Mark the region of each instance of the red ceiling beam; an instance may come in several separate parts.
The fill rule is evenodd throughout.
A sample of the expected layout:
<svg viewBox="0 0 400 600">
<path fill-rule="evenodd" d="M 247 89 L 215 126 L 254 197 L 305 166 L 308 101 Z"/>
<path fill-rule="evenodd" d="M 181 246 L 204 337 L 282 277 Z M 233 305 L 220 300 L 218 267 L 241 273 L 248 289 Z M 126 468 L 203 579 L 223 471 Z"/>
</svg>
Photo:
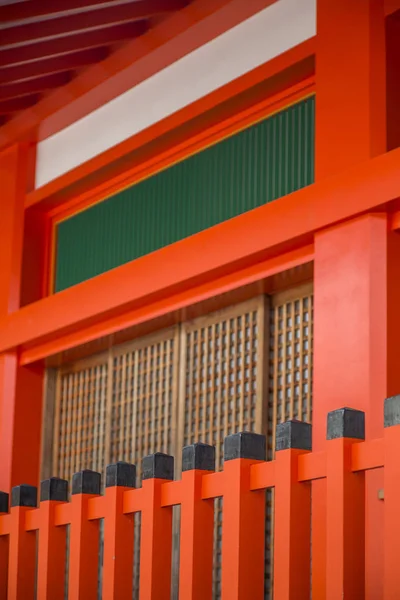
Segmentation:
<svg viewBox="0 0 400 600">
<path fill-rule="evenodd" d="M 40 0 L 39 2 L 27 1 L 5 6 L 0 6 L 0 23 L 8 23 L 16 21 L 21 21 L 42 16 L 53 15 L 70 11 L 83 11 L 98 8 L 107 3 L 115 3 L 117 6 L 122 0 Z"/>
<path fill-rule="evenodd" d="M 98 48 L 61 56 L 44 60 L 7 68 L 0 68 L 0 84 L 10 83 L 22 80 L 35 78 L 55 73 L 66 71 L 70 71 L 74 69 L 87 66 L 99 62 L 107 57 L 109 51 L 105 48 Z"/>
<path fill-rule="evenodd" d="M 71 80 L 71 73 L 67 72 L 62 72 L 51 75 L 28 80 L 17 83 L 7 84 L 0 86 L 0 100 L 2 101 L 33 94 L 56 88 L 66 84 Z"/>
<path fill-rule="evenodd" d="M 16 21 L 22 21 L 42 16 L 47 16 L 51 15 L 56 17 L 58 14 L 73 11 L 80 13 L 88 11 L 92 11 L 100 8 L 106 4 L 112 4 L 117 6 L 125 1 L 123 0 L 41 0 L 38 2 L 22 2 L 12 5 L 0 6 L 0 23 L 8 23 Z M 171 10 L 168 8 L 162 11 Z M 156 6 L 156 1 L 152 3 Z"/>
<path fill-rule="evenodd" d="M 108 45 L 134 38 L 144 33 L 147 29 L 146 23 L 140 22 L 138 23 L 130 23 L 88 32 L 62 38 L 35 43 L 20 47 L 7 50 L 0 50 L 0 67 L 12 66 L 29 61 L 38 60 L 49 57 Z"/>
<path fill-rule="evenodd" d="M 32 42 L 54 36 L 67 35 L 86 30 L 125 22 L 129 22 L 148 18 L 158 14 L 177 10 L 187 4 L 186 0 L 138 0 L 133 2 L 71 16 L 67 16 L 8 28 L 1 30 L 0 41 L 0 47 L 7 47 L 27 42 Z"/>
<path fill-rule="evenodd" d="M 7 100 L 3 102 L 0 102 L 0 115 L 5 115 L 27 109 L 37 103 L 40 98 L 40 94 L 33 94 L 35 95 L 26 96 L 18 98 L 11 100 Z"/>
</svg>

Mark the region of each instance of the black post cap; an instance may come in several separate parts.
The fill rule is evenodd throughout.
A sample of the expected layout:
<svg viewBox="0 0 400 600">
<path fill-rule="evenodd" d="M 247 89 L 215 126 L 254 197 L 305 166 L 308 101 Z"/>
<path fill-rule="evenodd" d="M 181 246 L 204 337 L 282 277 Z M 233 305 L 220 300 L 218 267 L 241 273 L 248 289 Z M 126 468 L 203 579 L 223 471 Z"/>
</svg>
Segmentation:
<svg viewBox="0 0 400 600">
<path fill-rule="evenodd" d="M 41 482 L 40 493 L 40 502 L 49 501 L 55 501 L 68 502 L 68 481 L 59 478 L 53 477 L 52 478 L 45 480 Z"/>
<path fill-rule="evenodd" d="M 11 497 L 11 507 L 24 507 L 37 508 L 37 487 L 26 484 L 22 484 L 22 485 L 12 488 Z"/>
<path fill-rule="evenodd" d="M 106 487 L 120 487 L 135 488 L 136 482 L 136 466 L 132 464 L 125 462 L 121 461 L 107 466 L 106 471 Z"/>
<path fill-rule="evenodd" d="M 265 436 L 256 433 L 248 432 L 239 432 L 226 437 L 224 441 L 224 461 L 234 460 L 238 458 L 260 460 L 266 460 L 266 441 Z"/>
<path fill-rule="evenodd" d="M 384 428 L 394 426 L 400 424 L 400 394 L 392 397 L 385 399 L 384 404 Z"/>
<path fill-rule="evenodd" d="M 292 419 L 278 424 L 276 430 L 276 451 L 291 449 L 296 449 L 308 451 L 312 450 L 312 427 L 310 423 Z"/>
<path fill-rule="evenodd" d="M 5 492 L 0 492 L 0 513 L 8 513 L 9 507 L 9 494 Z"/>
<path fill-rule="evenodd" d="M 83 470 L 79 472 L 74 474 L 72 480 L 72 495 L 81 494 L 88 494 L 99 495 L 101 487 L 101 477 L 100 473 L 89 470 Z"/>
<path fill-rule="evenodd" d="M 182 459 L 182 471 L 196 470 L 211 471 L 215 471 L 215 447 L 204 443 L 196 443 L 183 448 Z"/>
<path fill-rule="evenodd" d="M 327 440 L 342 438 L 365 439 L 365 414 L 361 411 L 345 407 L 329 412 L 327 418 Z"/>
<path fill-rule="evenodd" d="M 160 452 L 146 456 L 142 460 L 142 480 L 154 479 L 174 480 L 174 458 L 171 456 Z"/>
</svg>

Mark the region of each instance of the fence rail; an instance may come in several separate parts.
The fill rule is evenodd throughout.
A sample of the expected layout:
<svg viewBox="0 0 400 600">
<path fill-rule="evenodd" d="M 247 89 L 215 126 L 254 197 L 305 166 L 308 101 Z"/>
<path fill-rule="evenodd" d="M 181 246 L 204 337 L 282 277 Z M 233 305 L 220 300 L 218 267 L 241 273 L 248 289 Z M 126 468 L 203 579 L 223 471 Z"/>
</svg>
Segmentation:
<svg viewBox="0 0 400 600">
<path fill-rule="evenodd" d="M 70 600 L 97 600 L 98 587 L 99 523 L 104 518 L 102 600 L 132 599 L 134 539 L 134 513 L 141 512 L 140 567 L 140 600 L 168 600 L 171 593 L 172 527 L 172 506 L 181 505 L 179 600 L 206 600 L 212 597 L 214 498 L 223 497 L 221 596 L 223 600 L 261 599 L 264 595 L 265 489 L 275 489 L 273 579 L 275 600 L 310 600 L 311 530 L 311 481 L 325 478 L 327 490 L 326 515 L 326 576 L 327 598 L 359 600 L 364 597 L 365 475 L 366 470 L 384 467 L 385 522 L 384 529 L 384 600 L 400 599 L 400 510 L 400 395 L 385 401 L 383 438 L 364 442 L 365 420 L 363 412 L 345 408 L 328 413 L 326 448 L 319 452 L 311 452 L 311 425 L 297 421 L 282 422 L 277 428 L 275 460 L 267 461 L 265 436 L 247 432 L 230 435 L 224 441 L 224 471 L 215 472 L 215 448 L 201 443 L 183 448 L 181 481 L 173 481 L 174 457 L 157 453 L 142 459 L 142 488 L 135 489 L 136 471 L 134 464 L 117 463 L 107 467 L 105 494 L 100 496 L 101 475 L 87 470 L 73 475 L 71 502 L 68 501 L 68 481 L 52 478 L 41 483 L 39 508 L 36 487 L 24 485 L 12 489 L 10 510 L 8 493 L 0 494 L 0 600 L 56 600 L 64 597 L 67 524 L 70 528 L 70 553 L 68 575 L 68 596 Z"/>
</svg>

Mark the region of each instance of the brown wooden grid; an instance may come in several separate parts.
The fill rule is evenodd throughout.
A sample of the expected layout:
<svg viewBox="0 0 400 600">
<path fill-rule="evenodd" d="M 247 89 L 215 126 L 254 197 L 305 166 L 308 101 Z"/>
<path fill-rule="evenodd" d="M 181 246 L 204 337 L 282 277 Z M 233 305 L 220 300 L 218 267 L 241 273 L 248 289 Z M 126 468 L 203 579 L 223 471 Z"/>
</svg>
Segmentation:
<svg viewBox="0 0 400 600">
<path fill-rule="evenodd" d="M 71 480 L 73 473 L 85 468 L 96 470 L 102 470 L 106 459 L 105 452 L 105 440 L 104 429 L 106 418 L 108 375 L 107 357 L 99 356 L 66 369 L 60 370 L 57 383 L 55 424 L 53 450 L 53 473 L 60 477 Z"/>
<path fill-rule="evenodd" d="M 263 370 L 265 315 L 266 298 L 261 297 L 245 304 L 236 306 L 196 320 L 183 326 L 181 379 L 180 416 L 180 428 L 183 446 L 199 441 L 216 445 L 216 463 L 218 471 L 223 466 L 223 441 L 227 435 L 243 430 L 261 432 L 263 428 L 262 410 L 265 405 L 264 399 Z M 222 500 L 218 499 L 216 505 L 214 540 L 214 585 L 213 598 L 220 598 L 221 572 Z"/>
<path fill-rule="evenodd" d="M 299 418 L 310 422 L 312 414 L 312 288 L 308 285 L 267 298 L 263 296 L 157 333 L 113 349 L 109 352 L 58 370 L 54 425 L 53 474 L 69 479 L 81 468 L 89 468 L 103 472 L 106 464 L 124 459 L 137 465 L 139 477 L 142 456 L 157 451 L 172 453 L 176 458 L 176 474 L 180 474 L 181 447 L 197 440 L 216 445 L 217 470 L 223 466 L 223 437 L 238 430 L 250 430 L 267 434 L 268 459 L 273 457 L 276 424 L 287 418 Z M 221 568 L 220 562 L 222 515 L 222 500 L 216 502 L 215 537 L 214 597 L 219 599 Z M 266 598 L 270 597 L 271 590 L 273 497 L 270 493 L 267 499 L 267 541 Z M 137 523 L 135 538 L 137 543 L 141 523 Z M 137 574 L 135 580 L 136 592 L 139 584 Z"/>
<path fill-rule="evenodd" d="M 312 375 L 313 353 L 313 301 L 312 284 L 277 294 L 272 297 L 269 315 L 269 378 L 267 444 L 268 459 L 273 459 L 275 451 L 275 434 L 277 424 L 289 419 L 296 419 L 311 422 L 312 418 Z M 272 573 L 273 565 L 273 492 L 269 491 L 267 495 L 266 544 L 266 598 L 272 597 L 273 589 Z"/>
</svg>

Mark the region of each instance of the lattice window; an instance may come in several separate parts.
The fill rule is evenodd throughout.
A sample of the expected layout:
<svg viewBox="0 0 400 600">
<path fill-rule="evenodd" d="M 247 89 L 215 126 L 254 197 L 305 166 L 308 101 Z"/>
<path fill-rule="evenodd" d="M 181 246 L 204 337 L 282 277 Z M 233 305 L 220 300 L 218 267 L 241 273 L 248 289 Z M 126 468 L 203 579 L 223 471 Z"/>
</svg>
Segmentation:
<svg viewBox="0 0 400 600">
<path fill-rule="evenodd" d="M 301 288 L 278 294 L 272 298 L 270 312 L 269 335 L 269 380 L 268 425 L 267 442 L 268 458 L 273 459 L 275 450 L 276 425 L 288 419 L 296 419 L 311 422 L 312 416 L 312 381 L 313 347 L 313 301 L 312 286 L 308 285 Z M 266 598 L 271 598 L 273 591 L 272 571 L 273 567 L 273 524 L 274 500 L 272 491 L 267 491 L 266 547 Z"/>
<path fill-rule="evenodd" d="M 107 359 L 100 358 L 70 369 L 61 371 L 59 375 L 54 439 L 53 474 L 71 480 L 73 473 L 85 468 L 97 470 L 102 470 L 105 462 L 106 411 L 108 380 L 108 370 Z"/>
<path fill-rule="evenodd" d="M 112 390 L 110 434 L 110 462 L 125 460 L 136 464 L 139 473 L 142 457 L 156 451 L 174 453 L 177 415 L 177 373 L 175 333 L 170 331 L 163 335 L 159 335 L 115 352 L 112 362 L 113 379 Z"/>
<path fill-rule="evenodd" d="M 294 290 L 294 292 L 278 294 L 273 299 L 270 314 L 269 402 L 268 435 L 268 447 L 270 458 L 273 458 L 276 425 L 281 422 L 293 418 L 310 422 L 312 417 L 312 363 L 313 341 L 313 297 L 311 289 L 307 286 L 301 290 Z"/>
<path fill-rule="evenodd" d="M 250 303 L 232 308 L 217 314 L 198 319 L 184 327 L 184 339 L 185 363 L 182 401 L 183 445 L 187 445 L 196 441 L 202 441 L 216 446 L 216 455 L 217 469 L 222 467 L 223 459 L 223 441 L 226 436 L 237 431 L 262 431 L 263 383 L 264 299 L 257 299 Z M 216 503 L 216 511 L 214 541 L 214 598 L 220 598 L 221 565 L 222 502 L 220 498 Z"/>
</svg>

